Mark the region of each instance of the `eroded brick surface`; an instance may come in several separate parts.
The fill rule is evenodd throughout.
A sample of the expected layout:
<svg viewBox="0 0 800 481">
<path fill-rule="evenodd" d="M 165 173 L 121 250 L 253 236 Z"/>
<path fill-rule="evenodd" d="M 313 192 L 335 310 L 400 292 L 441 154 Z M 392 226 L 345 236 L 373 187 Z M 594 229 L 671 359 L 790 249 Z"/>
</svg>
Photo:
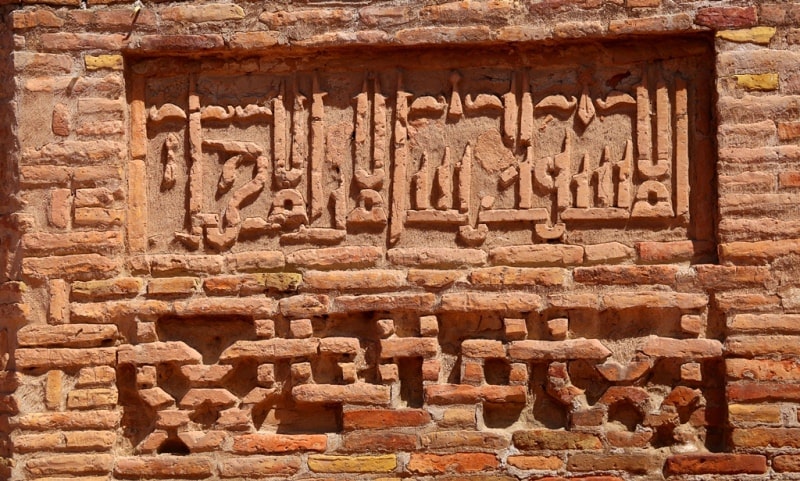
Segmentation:
<svg viewBox="0 0 800 481">
<path fill-rule="evenodd" d="M 0 480 L 246 479 L 635 480 L 789 478 L 800 471 L 798 429 L 800 312 L 798 188 L 800 122 L 798 56 L 800 9 L 792 3 L 708 1 L 432 2 L 168 3 L 57 0 L 0 2 L 0 166 Z"/>
</svg>

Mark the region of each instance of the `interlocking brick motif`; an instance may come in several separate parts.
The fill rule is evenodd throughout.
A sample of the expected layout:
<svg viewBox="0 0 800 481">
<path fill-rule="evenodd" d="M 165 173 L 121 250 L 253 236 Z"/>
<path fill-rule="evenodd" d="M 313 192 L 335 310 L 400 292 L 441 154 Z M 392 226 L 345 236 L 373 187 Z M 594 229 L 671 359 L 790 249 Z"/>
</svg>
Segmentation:
<svg viewBox="0 0 800 481">
<path fill-rule="evenodd" d="M 202 3 L 87 0 L 0 1 L 0 252 L 0 479 L 19 481 L 201 479 L 496 481 L 595 481 L 793 479 L 800 473 L 799 254 L 800 118 L 800 6 L 789 2 L 702 0 L 400 2 L 391 0 Z"/>
</svg>

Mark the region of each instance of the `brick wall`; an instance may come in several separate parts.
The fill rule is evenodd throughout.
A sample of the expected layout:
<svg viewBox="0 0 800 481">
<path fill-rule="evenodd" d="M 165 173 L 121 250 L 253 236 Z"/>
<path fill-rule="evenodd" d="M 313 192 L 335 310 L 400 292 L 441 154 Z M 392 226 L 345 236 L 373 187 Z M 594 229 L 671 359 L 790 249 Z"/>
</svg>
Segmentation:
<svg viewBox="0 0 800 481">
<path fill-rule="evenodd" d="M 0 0 L 0 176 L 0 477 L 14 480 L 111 479 L 380 479 L 521 480 L 792 479 L 800 470 L 800 327 L 798 186 L 800 181 L 800 6 L 792 3 L 618 1 L 477 2 L 409 4 L 399 2 L 169 3 L 59 0 L 13 4 Z"/>
</svg>

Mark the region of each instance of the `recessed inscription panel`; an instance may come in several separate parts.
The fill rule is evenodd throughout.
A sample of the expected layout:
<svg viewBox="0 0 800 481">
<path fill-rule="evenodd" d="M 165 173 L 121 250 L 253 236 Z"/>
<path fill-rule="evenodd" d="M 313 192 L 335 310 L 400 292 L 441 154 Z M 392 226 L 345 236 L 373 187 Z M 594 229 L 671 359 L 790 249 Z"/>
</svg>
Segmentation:
<svg viewBox="0 0 800 481">
<path fill-rule="evenodd" d="M 179 245 L 188 250 L 234 251 L 307 245 L 375 244 L 393 246 L 490 247 L 548 242 L 583 243 L 648 240 L 713 239 L 708 94 L 709 75 L 702 67 L 709 57 L 705 44 L 684 43 L 650 58 L 637 45 L 589 45 L 515 52 L 464 51 L 426 53 L 419 62 L 414 52 L 389 52 L 375 57 L 312 57 L 282 60 L 249 58 L 240 62 L 153 60 L 137 62 L 134 68 L 134 101 L 144 113 L 132 116 L 134 132 L 147 132 L 131 150 L 146 156 L 146 246 L 150 252 L 170 251 Z"/>
</svg>

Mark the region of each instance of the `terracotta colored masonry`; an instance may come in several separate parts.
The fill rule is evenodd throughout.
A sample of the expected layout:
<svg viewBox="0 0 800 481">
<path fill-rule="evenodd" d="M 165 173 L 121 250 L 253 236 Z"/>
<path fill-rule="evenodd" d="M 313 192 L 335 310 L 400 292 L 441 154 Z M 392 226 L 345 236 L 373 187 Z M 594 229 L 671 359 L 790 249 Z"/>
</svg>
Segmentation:
<svg viewBox="0 0 800 481">
<path fill-rule="evenodd" d="M 96 0 L 0 1 L 0 361 L 0 478 L 16 481 L 175 479 L 575 481 L 795 479 L 800 471 L 800 65 L 800 6 L 794 3 L 634 0 L 415 2 L 355 0 L 256 3 L 139 2 Z"/>
</svg>

